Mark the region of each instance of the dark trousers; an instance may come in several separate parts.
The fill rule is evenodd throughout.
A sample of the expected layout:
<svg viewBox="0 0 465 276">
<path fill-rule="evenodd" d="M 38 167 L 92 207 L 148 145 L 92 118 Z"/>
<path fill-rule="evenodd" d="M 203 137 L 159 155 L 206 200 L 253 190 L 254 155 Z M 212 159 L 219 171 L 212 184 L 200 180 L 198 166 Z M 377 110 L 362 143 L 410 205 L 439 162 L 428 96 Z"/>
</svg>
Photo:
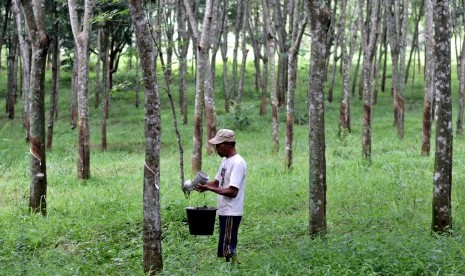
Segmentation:
<svg viewBox="0 0 465 276">
<path fill-rule="evenodd" d="M 220 228 L 219 240 L 218 245 L 218 257 L 224 257 L 229 258 L 235 253 L 237 244 L 238 229 L 241 221 L 242 216 L 219 216 Z"/>
</svg>

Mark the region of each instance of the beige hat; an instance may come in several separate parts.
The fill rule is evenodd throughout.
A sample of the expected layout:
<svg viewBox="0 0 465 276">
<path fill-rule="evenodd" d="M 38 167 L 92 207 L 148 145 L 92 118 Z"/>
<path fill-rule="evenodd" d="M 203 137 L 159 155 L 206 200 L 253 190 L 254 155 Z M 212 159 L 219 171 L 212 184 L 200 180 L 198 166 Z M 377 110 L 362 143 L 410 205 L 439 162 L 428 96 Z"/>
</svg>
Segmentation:
<svg viewBox="0 0 465 276">
<path fill-rule="evenodd" d="M 210 139 L 208 142 L 211 144 L 219 144 L 225 142 L 235 142 L 235 135 L 234 131 L 227 129 L 220 129 L 216 134 L 214 138 Z"/>
</svg>

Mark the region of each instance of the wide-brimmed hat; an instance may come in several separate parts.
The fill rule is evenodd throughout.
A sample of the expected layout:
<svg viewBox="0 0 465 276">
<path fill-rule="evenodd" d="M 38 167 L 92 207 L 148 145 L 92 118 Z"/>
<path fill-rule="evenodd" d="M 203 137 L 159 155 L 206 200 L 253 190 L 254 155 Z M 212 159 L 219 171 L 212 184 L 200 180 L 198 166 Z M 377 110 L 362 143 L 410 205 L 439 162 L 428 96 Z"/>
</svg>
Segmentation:
<svg viewBox="0 0 465 276">
<path fill-rule="evenodd" d="M 216 133 L 215 137 L 207 141 L 211 144 L 219 144 L 225 142 L 235 142 L 235 132 L 231 130 L 227 129 L 221 129 Z"/>
</svg>

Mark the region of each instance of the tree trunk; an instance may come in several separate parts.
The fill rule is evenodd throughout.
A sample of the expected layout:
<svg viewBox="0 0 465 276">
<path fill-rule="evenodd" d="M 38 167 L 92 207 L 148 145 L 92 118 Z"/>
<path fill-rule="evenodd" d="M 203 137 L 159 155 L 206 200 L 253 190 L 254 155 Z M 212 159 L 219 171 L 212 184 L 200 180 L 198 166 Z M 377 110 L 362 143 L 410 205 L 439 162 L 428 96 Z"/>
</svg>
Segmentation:
<svg viewBox="0 0 465 276">
<path fill-rule="evenodd" d="M 102 57 L 103 63 L 102 61 L 103 69 L 103 98 L 102 111 L 101 134 L 101 147 L 102 151 L 107 151 L 107 121 L 109 113 L 109 105 L 110 99 L 109 95 L 111 87 L 110 86 L 110 72 L 109 49 L 109 38 L 110 34 L 109 29 L 110 28 L 104 27 L 102 31 L 103 36 Z"/>
<path fill-rule="evenodd" d="M 330 23 L 330 15 L 328 11 L 320 7 L 319 1 L 313 0 L 308 0 L 308 8 L 312 34 L 311 37 L 312 42 L 311 51 L 311 65 L 308 86 L 309 142 L 309 225 L 309 234 L 313 237 L 325 235 L 327 231 L 326 208 L 326 169 L 325 146 L 324 94 L 324 86 L 326 71 L 326 60 L 328 53 L 328 34 Z"/>
<path fill-rule="evenodd" d="M 23 125 L 25 129 L 25 136 L 27 141 L 29 141 L 30 131 L 30 107 L 29 103 L 30 93 L 30 81 L 31 59 L 32 58 L 31 45 L 30 37 L 23 32 L 22 28 L 23 24 L 21 18 L 21 13 L 19 12 L 20 2 L 19 0 L 12 0 L 12 10 L 14 14 L 16 24 L 20 48 L 20 54 L 22 62 L 22 71 L 21 86 L 23 101 L 23 108 L 22 117 Z"/>
<path fill-rule="evenodd" d="M 205 83 L 210 81 L 211 83 L 210 74 L 203 74 L 200 72 L 210 72 L 209 61 L 209 53 L 210 41 L 209 43 L 210 28 L 212 20 L 212 14 L 213 0 L 208 0 L 205 5 L 205 11 L 202 32 L 201 38 L 197 28 L 197 22 L 191 8 L 191 4 L 188 0 L 184 0 L 184 5 L 189 22 L 193 33 L 194 41 L 197 49 L 196 90 L 195 100 L 193 149 L 192 164 L 192 171 L 195 172 L 202 169 L 202 135 L 203 131 L 202 126 L 202 115 L 205 103 L 212 106 L 205 107 L 205 111 L 207 119 L 207 127 L 211 126 L 208 118 L 214 110 L 211 109 L 214 103 L 209 101 L 214 101 L 209 95 L 205 95 L 206 91 L 209 87 L 205 87 Z M 213 134 L 207 130 L 207 137 Z M 212 84 L 207 83 L 207 86 Z"/>
<path fill-rule="evenodd" d="M 229 113 L 230 107 L 230 95 L 228 69 L 228 30 L 229 30 L 228 26 L 229 22 L 227 14 L 227 11 L 229 7 L 229 0 L 223 0 L 223 15 L 222 36 L 220 44 L 220 49 L 222 58 L 223 84 L 224 102 L 224 106 L 226 113 Z"/>
<path fill-rule="evenodd" d="M 452 144 L 453 140 L 452 131 L 452 117 L 451 84 L 451 20 L 449 10 L 449 1 L 443 0 L 436 0 L 434 8 L 434 37 L 435 45 L 434 49 L 435 61 L 435 72 L 442 72 L 435 75 L 435 85 L 437 105 L 436 144 L 435 155 L 432 221 L 432 231 L 440 233 L 448 233 L 452 228 L 452 210 L 451 202 L 452 180 Z"/>
<path fill-rule="evenodd" d="M 162 233 L 160 209 L 160 159 L 161 137 L 161 124 L 160 103 L 156 73 L 154 66 L 154 47 L 147 18 L 144 12 L 143 1 L 137 0 L 128 1 L 138 46 L 145 91 L 145 135 L 146 141 L 144 175 L 143 200 L 143 262 L 144 272 L 154 276 L 161 271 L 163 267 L 162 254 Z"/>
<path fill-rule="evenodd" d="M 48 124 L 47 141 L 47 148 L 50 149 L 52 148 L 54 126 L 55 118 L 57 118 L 58 107 L 59 87 L 60 65 L 60 55 L 59 30 L 59 21 L 57 17 L 56 7 L 54 7 L 55 24 L 54 25 L 54 35 L 52 41 L 53 45 L 52 60 L 52 86 L 50 98 L 50 107 Z"/>
<path fill-rule="evenodd" d="M 140 104 L 140 63 L 138 55 L 136 58 L 135 65 L 135 103 L 135 107 L 138 108 L 139 108 Z"/>
<path fill-rule="evenodd" d="M 388 45 L 387 38 L 387 27 L 386 20 L 384 20 L 382 36 L 383 38 L 381 43 L 382 45 L 381 46 L 383 50 L 384 56 L 382 63 L 383 71 L 381 83 L 381 91 L 385 93 L 385 89 L 387 76 L 386 77 L 387 71 L 387 54 L 388 50 L 387 49 Z"/>
<path fill-rule="evenodd" d="M 344 135 L 351 130 L 351 124 L 350 120 L 351 116 L 350 109 L 351 104 L 350 81 L 350 74 L 352 62 L 352 58 L 355 50 L 356 36 L 359 24 L 356 21 L 352 20 L 350 24 L 351 28 L 349 34 L 346 35 L 345 27 L 346 23 L 347 5 L 347 0 L 343 0 L 342 7 L 346 7 L 345 12 L 341 14 L 341 53 L 342 59 L 341 63 L 342 67 L 342 75 L 343 95 L 341 100 L 339 118 L 339 136 Z M 347 41 L 347 36 L 350 38 L 349 43 Z M 349 46 L 349 52 L 346 50 Z"/>
<path fill-rule="evenodd" d="M 327 99 L 328 103 L 332 103 L 333 99 L 335 79 L 336 77 L 337 65 L 338 57 L 337 52 L 339 45 L 340 41 L 342 38 L 343 34 L 341 33 L 336 35 L 332 34 L 335 36 L 333 40 L 334 44 L 333 49 L 333 56 L 332 54 L 333 62 L 330 77 L 330 84 L 328 90 L 328 97 Z M 339 25 L 335 27 L 341 30 L 342 26 L 342 21 L 340 21 L 335 24 Z"/>
<path fill-rule="evenodd" d="M 285 167 L 289 170 L 293 164 L 293 139 L 294 135 L 295 94 L 297 75 L 297 56 L 304 30 L 307 23 L 306 21 L 302 23 L 299 20 L 304 9 L 300 1 L 301 0 L 291 1 L 290 11 L 291 9 L 293 16 L 289 17 L 292 23 L 291 46 L 288 51 L 288 82 L 287 103 L 286 126 Z"/>
<path fill-rule="evenodd" d="M 233 59 L 232 64 L 232 77 L 231 86 L 229 94 L 230 97 L 234 97 L 236 95 L 237 89 L 237 69 L 238 65 L 237 64 L 237 60 L 240 37 L 240 31 L 242 20 L 241 21 L 243 11 L 242 4 L 243 1 L 236 1 L 237 4 L 236 9 L 236 17 L 235 21 L 234 38 Z"/>
<path fill-rule="evenodd" d="M 212 8 L 212 18 L 213 16 L 212 22 L 210 40 L 211 38 L 211 60 L 210 65 L 212 80 L 212 87 L 215 87 L 216 73 L 216 67 L 217 55 L 220 48 L 222 26 L 224 23 L 225 17 L 221 8 L 221 0 L 216 0 Z"/>
<path fill-rule="evenodd" d="M 8 22 L 10 18 L 9 13 L 10 15 L 11 0 L 9 0 L 4 2 L 5 4 L 5 14 L 3 20 L 2 31 L 0 35 L 0 45 L 2 45 L 3 47 L 4 40 L 7 33 Z M 2 71 L 2 60 L 1 55 L 2 47 L 0 47 L 0 74 Z"/>
<path fill-rule="evenodd" d="M 244 0 L 242 4 L 243 6 L 243 19 L 241 31 L 241 37 L 242 43 L 241 47 L 242 53 L 242 58 L 240 76 L 239 84 L 237 94 L 237 111 L 240 112 L 243 93 L 244 87 L 245 75 L 247 59 L 248 52 L 247 45 L 247 39 L 246 35 L 247 31 L 247 26 L 249 19 L 249 2 L 248 0 Z"/>
<path fill-rule="evenodd" d="M 204 83 L 205 118 L 206 120 L 206 139 L 208 140 L 213 138 L 216 133 L 216 113 L 215 100 L 214 77 L 212 68 L 216 62 L 212 60 L 213 63 L 210 63 L 209 54 L 210 56 L 211 37 L 216 37 L 215 30 L 211 27 L 217 24 L 218 19 L 217 8 L 218 4 L 216 2 L 219 0 L 212 0 L 211 6 L 207 6 L 206 11 L 205 18 L 203 23 L 202 34 L 200 41 L 200 46 L 205 53 L 200 56 L 204 58 L 206 73 Z M 208 155 L 212 154 L 215 150 L 213 145 L 206 143 L 206 150 Z"/>
<path fill-rule="evenodd" d="M 427 58 L 425 60 L 425 74 L 424 97 L 423 117 L 422 128 L 422 139 L 421 156 L 430 156 L 430 151 L 431 130 L 433 119 L 433 109 L 434 87 L 435 64 L 434 55 L 434 40 L 433 33 L 434 35 L 433 20 L 433 0 L 425 0 L 425 54 Z"/>
<path fill-rule="evenodd" d="M 97 31 L 97 36 L 96 40 L 98 56 L 97 54 L 97 61 L 95 67 L 95 74 L 94 95 L 94 108 L 97 109 L 100 103 L 100 91 L 102 87 L 102 81 L 100 76 L 101 70 L 102 50 L 101 43 L 103 28 L 99 27 Z"/>
<path fill-rule="evenodd" d="M 415 27 L 412 39 L 412 43 L 410 49 L 409 60 L 408 58 L 405 76 L 405 83 L 409 82 L 408 81 L 409 73 L 410 66 L 413 59 L 414 64 L 415 62 L 415 53 L 418 49 L 418 44 L 419 28 L 419 24 L 423 16 L 424 8 L 424 4 L 425 0 L 422 0 L 418 12 L 418 14 L 415 19 Z M 416 10 L 415 13 L 416 15 Z"/>
<path fill-rule="evenodd" d="M 262 36 L 266 31 L 266 27 L 263 27 L 264 33 L 259 33 L 258 37 L 255 33 L 258 29 L 259 23 L 255 23 L 252 27 L 249 20 L 248 28 L 250 39 L 250 43 L 252 47 L 254 54 L 255 77 L 256 79 L 256 91 L 261 93 L 261 102 L 260 106 L 259 115 L 262 116 L 266 114 L 267 96 L 267 59 L 266 55 L 262 55 L 261 50 L 262 40 L 263 40 Z M 262 11 L 255 7 L 254 12 L 254 21 L 259 21 L 260 14 Z M 261 68 L 262 62 L 263 59 L 263 72 Z M 260 3 L 256 3 L 257 7 Z"/>
<path fill-rule="evenodd" d="M 398 139 L 403 139 L 404 135 L 404 130 L 405 80 L 405 66 L 406 44 L 406 40 L 408 29 L 408 1 L 404 0 L 397 3 L 393 3 L 394 0 L 386 0 L 386 17 L 388 26 L 390 46 L 391 48 L 392 74 L 392 81 L 394 105 L 394 122 L 397 128 Z"/>
<path fill-rule="evenodd" d="M 75 45 L 74 50 L 74 57 L 72 73 L 71 92 L 70 114 L 70 121 L 71 129 L 75 129 L 75 128 L 77 124 L 77 114 L 78 102 L 77 98 L 78 92 L 78 78 L 79 62 L 77 50 L 77 45 Z"/>
<path fill-rule="evenodd" d="M 29 1 L 21 0 L 25 17 L 32 43 L 32 52 L 30 84 L 30 134 L 29 138 L 30 144 L 30 199 L 29 206 L 32 212 L 39 212 L 45 216 L 46 214 L 46 201 L 47 183 L 45 145 L 45 118 L 44 97 L 45 67 L 47 51 L 49 45 L 49 41 L 45 32 L 45 6 L 43 1 L 36 1 L 32 3 Z"/>
<path fill-rule="evenodd" d="M 363 52 L 361 48 L 359 48 L 358 53 L 357 63 L 355 68 L 355 72 L 352 84 L 351 95 L 354 96 L 355 96 L 355 90 L 357 86 L 358 75 L 360 70 L 359 70 L 361 59 L 362 54 Z M 361 25 L 360 28 L 362 27 Z"/>
<path fill-rule="evenodd" d="M 266 30 L 267 59 L 268 63 L 268 68 L 270 88 L 271 99 L 272 115 L 272 125 L 273 151 L 278 153 L 279 149 L 279 134 L 278 130 L 279 122 L 278 114 L 279 110 L 277 93 L 275 67 L 275 39 L 274 35 L 269 18 L 269 10 L 267 0 L 262 0 L 263 5 L 264 23 Z"/>
<path fill-rule="evenodd" d="M 82 30 L 81 30 L 77 12 L 75 0 L 68 0 L 68 5 L 71 23 L 74 39 L 77 49 L 79 62 L 78 73 L 78 159 L 77 174 L 79 179 L 86 179 L 90 178 L 90 142 L 89 117 L 88 87 L 89 61 L 89 44 L 92 21 L 93 9 L 95 4 L 93 0 L 86 0 L 84 13 L 82 21 Z"/>
<path fill-rule="evenodd" d="M 17 72 L 18 68 L 17 63 L 18 36 L 16 24 L 15 20 L 13 23 L 13 32 L 10 37 L 8 45 L 9 51 L 8 50 L 7 64 L 8 68 L 7 77 L 8 80 L 7 85 L 7 93 L 6 110 L 9 119 L 14 119 L 15 115 L 15 106 L 18 86 L 17 88 Z"/>
<path fill-rule="evenodd" d="M 278 56 L 277 81 L 277 96 L 278 108 L 285 104 L 285 91 L 287 91 L 288 71 L 287 65 L 288 63 L 288 47 L 289 49 L 288 36 L 286 31 L 287 19 L 287 11 L 288 3 L 282 10 L 281 6 L 282 6 L 279 0 L 272 0 L 271 3 L 272 8 L 273 16 L 274 29 L 276 30 L 276 35 L 278 38 L 276 42 L 279 51 Z"/>
<path fill-rule="evenodd" d="M 377 41 L 380 17 L 380 0 L 376 0 L 373 4 L 373 10 L 371 16 L 371 24 L 362 31 L 361 39 L 362 47 L 364 54 L 363 69 L 364 73 L 363 84 L 363 90 L 364 112 L 362 136 L 362 152 L 363 156 L 366 160 L 371 161 L 371 140 L 372 136 L 371 121 L 372 97 L 372 75 L 373 61 L 375 54 L 376 45 Z M 363 0 L 359 0 L 360 27 L 362 26 L 363 4 Z M 368 35 L 368 38 L 365 36 Z"/>
<path fill-rule="evenodd" d="M 187 95 L 188 91 L 187 86 L 187 77 L 188 73 L 187 60 L 187 55 L 190 41 L 189 36 L 187 32 L 187 28 L 184 10 L 182 0 L 177 0 L 177 27 L 178 35 L 177 42 L 179 54 L 178 53 L 179 69 L 179 101 L 180 111 L 183 119 L 182 120 L 183 125 L 187 125 L 188 119 L 188 99 Z"/>
<path fill-rule="evenodd" d="M 465 84 L 465 41 L 464 39 L 459 59 L 459 89 L 458 104 L 457 123 L 457 127 L 456 134 L 458 135 L 462 135 L 463 131 L 463 120 L 464 106 Z"/>
<path fill-rule="evenodd" d="M 173 62 L 173 56 L 174 34 L 174 20 L 176 9 L 175 11 L 175 6 L 171 6 L 171 1 L 165 1 L 165 3 L 161 2 L 163 6 L 163 13 L 165 20 L 164 20 L 166 40 L 167 45 L 166 48 L 166 70 L 165 74 L 170 84 L 171 84 L 173 72 L 172 68 Z"/>
</svg>

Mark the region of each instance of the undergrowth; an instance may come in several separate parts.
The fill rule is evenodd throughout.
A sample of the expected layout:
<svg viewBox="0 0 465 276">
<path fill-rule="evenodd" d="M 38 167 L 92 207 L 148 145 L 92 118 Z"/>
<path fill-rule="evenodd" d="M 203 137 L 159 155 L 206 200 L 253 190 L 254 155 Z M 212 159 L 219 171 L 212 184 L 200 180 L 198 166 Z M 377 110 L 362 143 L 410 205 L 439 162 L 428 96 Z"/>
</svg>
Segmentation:
<svg viewBox="0 0 465 276">
<path fill-rule="evenodd" d="M 352 131 L 339 138 L 337 122 L 339 108 L 336 100 L 326 106 L 327 210 L 328 233 L 325 238 L 312 239 L 308 234 L 308 129 L 305 123 L 295 125 L 294 164 L 291 170 L 284 169 L 285 109 L 280 110 L 280 152 L 273 153 L 272 129 L 269 106 L 265 116 L 258 116 L 259 102 L 251 97 L 242 103 L 241 111 L 235 110 L 228 114 L 218 105 L 218 128 L 228 127 L 237 130 L 238 150 L 248 163 L 248 172 L 244 220 L 240 229 L 238 251 L 240 264 L 234 267 L 215 257 L 217 236 L 190 236 L 184 207 L 216 204 L 215 195 L 193 193 L 188 201 L 180 190 L 179 158 L 171 111 L 166 96 L 162 92 L 161 194 L 163 237 L 162 249 L 164 265 L 163 275 L 426 275 L 465 275 L 465 206 L 464 137 L 455 137 L 454 145 L 453 193 L 452 197 L 453 233 L 449 236 L 436 236 L 430 232 L 434 153 L 429 157 L 420 157 L 422 96 L 415 97 L 406 113 L 405 140 L 398 140 L 392 122 L 392 102 L 389 93 L 382 93 L 373 109 L 373 130 L 372 163 L 364 162 L 361 152 L 361 102 L 354 98 L 352 106 Z M 0 119 L 0 275 L 142 275 L 142 192 L 145 143 L 144 134 L 144 110 L 134 108 L 134 95 L 127 91 L 113 96 L 108 123 L 108 151 L 102 152 L 100 148 L 101 109 L 91 108 L 91 178 L 86 181 L 77 181 L 77 130 L 70 129 L 68 117 L 67 93 L 60 97 L 60 115 L 56 124 L 53 148 L 47 152 L 48 189 L 47 194 L 48 217 L 28 213 L 29 181 L 29 147 L 25 141 L 20 116 L 10 122 L 3 115 Z M 193 132 L 191 104 L 188 125 L 178 124 L 183 144 L 186 178 L 193 178 L 190 168 Z M 220 160 L 216 155 L 204 155 L 203 168 L 210 176 L 214 175 Z M 296 118 L 306 118 L 305 90 L 297 96 Z"/>
</svg>

